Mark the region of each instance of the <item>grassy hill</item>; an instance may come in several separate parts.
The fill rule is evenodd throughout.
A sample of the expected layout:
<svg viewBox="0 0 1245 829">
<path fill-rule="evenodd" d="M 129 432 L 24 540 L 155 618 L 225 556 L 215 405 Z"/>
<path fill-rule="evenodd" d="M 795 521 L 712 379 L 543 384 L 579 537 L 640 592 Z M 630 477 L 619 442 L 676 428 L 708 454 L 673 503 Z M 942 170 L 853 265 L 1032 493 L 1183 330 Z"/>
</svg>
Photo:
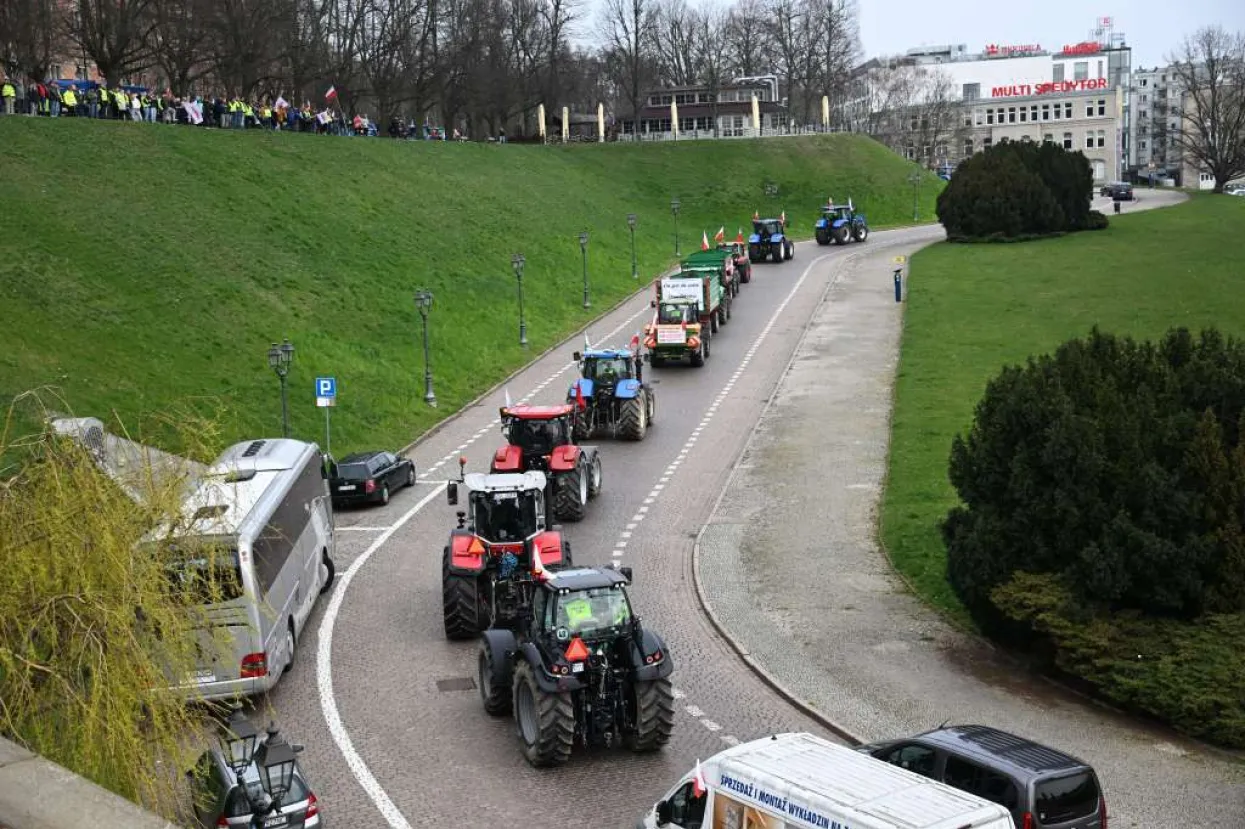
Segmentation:
<svg viewBox="0 0 1245 829">
<path fill-rule="evenodd" d="M 910 165 L 868 138 L 849 136 L 666 144 L 551 147 L 394 142 L 116 123 L 0 118 L 0 201 L 5 215 L 0 232 L 0 399 L 52 385 L 78 416 L 119 417 L 127 428 L 166 445 L 171 439 L 153 416 L 181 407 L 224 412 L 222 440 L 280 432 L 279 386 L 264 357 L 268 344 L 288 335 L 298 349 L 289 379 L 293 433 L 314 440 L 322 434 L 322 418 L 313 405 L 313 378 L 324 373 L 339 378 L 339 405 L 334 414 L 334 451 L 402 444 L 637 287 L 631 276 L 627 212 L 638 214 L 636 241 L 642 282 L 673 262 L 672 195 L 683 202 L 679 224 L 684 251 L 724 224 L 730 236 L 757 210 L 773 215 L 785 208 L 798 236 L 808 237 L 821 200 L 851 196 L 876 228 L 911 219 Z M 419 318 L 411 296 L 422 285 L 437 296 L 430 323 L 438 410 L 424 406 Z M 530 349 L 518 347 L 516 283 L 509 261 L 516 250 L 526 256 L 524 283 Z M 579 231 L 590 231 L 589 262 L 593 311 L 583 311 Z M 921 189 L 921 215 L 929 218 L 941 182 L 931 177 Z M 23 427 L 32 425 L 33 407 L 22 407 Z M 778 198 L 765 196 L 766 183 L 778 184 Z"/>
</svg>

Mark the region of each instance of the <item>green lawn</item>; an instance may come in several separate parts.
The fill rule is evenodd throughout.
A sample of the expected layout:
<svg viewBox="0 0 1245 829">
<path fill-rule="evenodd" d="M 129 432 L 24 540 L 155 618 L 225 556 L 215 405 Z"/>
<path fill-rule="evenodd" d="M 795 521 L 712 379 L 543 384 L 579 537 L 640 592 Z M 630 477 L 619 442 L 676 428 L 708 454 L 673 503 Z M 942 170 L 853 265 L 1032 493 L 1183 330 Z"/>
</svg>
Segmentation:
<svg viewBox="0 0 1245 829">
<path fill-rule="evenodd" d="M 1244 272 L 1241 237 L 1245 232 L 1245 199 L 1196 195 L 1188 204 L 1115 218 L 1107 230 L 1019 244 L 935 245 L 913 256 L 911 293 L 905 313 L 902 352 L 897 379 L 887 487 L 882 510 L 882 539 L 896 566 L 922 597 L 964 625 L 969 621 L 946 579 L 946 556 L 938 526 L 957 499 L 946 475 L 953 435 L 967 431 L 986 383 L 1006 365 L 1023 363 L 1027 357 L 1052 351 L 1063 341 L 1088 334 L 1095 324 L 1110 331 L 1154 339 L 1174 325 L 1197 329 L 1213 325 L 1232 335 L 1245 336 L 1245 293 L 1239 290 Z"/>
<path fill-rule="evenodd" d="M 313 405 L 313 377 L 329 373 L 339 380 L 339 405 L 334 414 L 334 451 L 404 443 L 637 287 L 631 276 L 627 212 L 638 214 L 637 243 L 641 280 L 651 278 L 674 259 L 670 196 L 681 198 L 680 230 L 685 251 L 724 224 L 730 238 L 753 214 L 787 211 L 796 237 L 809 237 L 821 201 L 851 197 L 876 227 L 906 223 L 912 207 L 911 166 L 868 138 L 849 136 L 667 144 L 552 147 L 360 140 L 59 119 L 2 118 L 0 122 L 0 309 L 0 399 L 53 385 L 78 415 L 118 416 L 131 431 L 168 446 L 171 432 L 157 428 L 154 416 L 178 407 L 224 411 L 222 440 L 233 440 L 280 431 L 278 385 L 263 356 L 269 343 L 289 335 L 298 350 L 290 377 L 293 431 L 310 440 L 322 435 L 322 417 Z M 430 327 L 439 410 L 424 407 L 418 318 L 411 296 L 420 285 L 437 295 Z M 509 260 L 515 250 L 524 253 L 529 350 L 518 347 L 516 283 Z M 583 311 L 579 231 L 589 230 L 593 311 Z M 923 215 L 930 215 L 941 182 L 931 176 L 921 190 Z M 778 184 L 779 198 L 766 199 L 765 184 Z"/>
</svg>

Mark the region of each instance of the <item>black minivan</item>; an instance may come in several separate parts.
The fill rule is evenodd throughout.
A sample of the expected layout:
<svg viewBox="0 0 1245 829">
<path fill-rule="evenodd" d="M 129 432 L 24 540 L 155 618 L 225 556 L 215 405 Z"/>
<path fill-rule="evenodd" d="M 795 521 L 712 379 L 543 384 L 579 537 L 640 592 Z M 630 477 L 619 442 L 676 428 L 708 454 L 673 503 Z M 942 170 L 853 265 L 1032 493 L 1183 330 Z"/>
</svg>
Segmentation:
<svg viewBox="0 0 1245 829">
<path fill-rule="evenodd" d="M 1012 812 L 1017 829 L 1107 829 L 1107 806 L 1094 768 L 1074 757 L 1013 734 L 983 725 L 946 726 L 908 738 L 890 740 L 858 746 L 856 750 L 1005 806 Z"/>
</svg>

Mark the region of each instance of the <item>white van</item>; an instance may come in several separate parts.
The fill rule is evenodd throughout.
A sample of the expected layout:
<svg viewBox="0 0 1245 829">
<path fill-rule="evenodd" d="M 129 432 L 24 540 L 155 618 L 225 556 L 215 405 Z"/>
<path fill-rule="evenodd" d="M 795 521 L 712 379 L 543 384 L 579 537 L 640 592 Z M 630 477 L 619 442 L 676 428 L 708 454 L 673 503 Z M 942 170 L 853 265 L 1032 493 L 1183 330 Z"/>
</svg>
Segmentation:
<svg viewBox="0 0 1245 829">
<path fill-rule="evenodd" d="M 788 733 L 747 742 L 721 752 L 692 770 L 637 823 L 637 828 L 678 827 L 685 829 L 915 829 L 1016 829 L 1010 813 L 1002 806 L 807 733 Z"/>
<path fill-rule="evenodd" d="M 200 661 L 190 677 L 169 677 L 185 696 L 212 700 L 263 693 L 272 688 L 294 659 L 296 646 L 318 596 L 327 591 L 334 578 L 334 523 L 323 458 L 317 444 L 288 439 L 265 439 L 240 442 L 226 450 L 209 468 L 184 503 L 182 520 L 172 534 L 166 526 L 147 542 L 162 545 L 174 584 L 203 598 L 197 649 Z M 224 587 L 210 592 L 203 587 L 210 583 Z"/>
</svg>

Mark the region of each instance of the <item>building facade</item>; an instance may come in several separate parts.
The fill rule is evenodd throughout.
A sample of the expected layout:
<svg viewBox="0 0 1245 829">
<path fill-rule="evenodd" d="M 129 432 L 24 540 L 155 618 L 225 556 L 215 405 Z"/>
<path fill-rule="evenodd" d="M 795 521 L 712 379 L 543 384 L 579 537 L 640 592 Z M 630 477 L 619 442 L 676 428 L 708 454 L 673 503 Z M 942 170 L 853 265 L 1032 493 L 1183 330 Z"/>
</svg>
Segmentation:
<svg viewBox="0 0 1245 829">
<path fill-rule="evenodd" d="M 1149 69 L 1139 68 L 1132 74 L 1132 88 L 1131 133 L 1135 145 L 1127 177 L 1147 181 L 1152 175 L 1156 180 L 1173 179 L 1180 183 L 1183 178 L 1183 153 L 1175 139 L 1182 127 L 1184 106 L 1182 90 L 1174 73 L 1165 67 Z"/>
<path fill-rule="evenodd" d="M 1038 44 L 987 45 L 979 52 L 970 52 L 966 44 L 910 49 L 904 56 L 874 60 L 860 67 L 842 118 L 852 130 L 871 131 L 869 123 L 877 123 L 873 110 L 887 103 L 909 110 L 909 117 L 892 119 L 892 123 L 907 124 L 912 136 L 896 135 L 889 143 L 901 153 L 932 168 L 953 164 L 1002 140 L 1048 142 L 1083 152 L 1089 159 L 1097 182 L 1119 179 L 1136 167 L 1131 155 L 1135 125 L 1131 119 L 1131 49 L 1110 28 L 1110 20 L 1104 17 L 1088 39 L 1050 50 Z M 896 102 L 878 89 L 894 72 L 914 72 L 925 80 L 911 100 Z M 947 124 L 933 139 L 922 126 L 935 110 L 939 102 Z M 930 100 L 936 93 L 941 102 Z"/>
<path fill-rule="evenodd" d="M 652 90 L 648 93 L 637 118 L 625 117 L 619 121 L 622 135 L 632 137 L 659 136 L 673 132 L 672 115 L 677 111 L 679 133 L 690 138 L 701 136 L 726 137 L 756 136 L 760 132 L 783 130 L 786 120 L 786 107 L 780 98 L 777 78 L 773 75 L 759 78 L 737 79 L 715 90 L 707 85 L 670 87 Z M 757 98 L 760 124 L 753 123 L 752 99 Z"/>
</svg>

